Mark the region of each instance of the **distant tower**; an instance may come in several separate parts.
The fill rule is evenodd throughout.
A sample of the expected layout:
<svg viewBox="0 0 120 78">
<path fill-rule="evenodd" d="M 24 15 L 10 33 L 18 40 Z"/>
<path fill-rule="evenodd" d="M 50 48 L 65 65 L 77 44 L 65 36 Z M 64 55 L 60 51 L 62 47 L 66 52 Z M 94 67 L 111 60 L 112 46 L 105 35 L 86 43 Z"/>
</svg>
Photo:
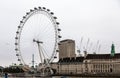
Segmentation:
<svg viewBox="0 0 120 78">
<path fill-rule="evenodd" d="M 34 54 L 32 54 L 32 68 L 34 68 L 34 62 L 35 64 L 34 58 Z"/>
<path fill-rule="evenodd" d="M 70 39 L 68 39 L 60 41 L 59 46 L 59 58 L 72 57 L 76 57 L 75 52 L 75 41 Z"/>
<path fill-rule="evenodd" d="M 114 44 L 112 44 L 111 49 L 111 56 L 114 56 L 115 54 L 115 48 Z"/>
<path fill-rule="evenodd" d="M 87 55 L 87 51 L 85 49 L 84 54 L 85 59 Z"/>
</svg>

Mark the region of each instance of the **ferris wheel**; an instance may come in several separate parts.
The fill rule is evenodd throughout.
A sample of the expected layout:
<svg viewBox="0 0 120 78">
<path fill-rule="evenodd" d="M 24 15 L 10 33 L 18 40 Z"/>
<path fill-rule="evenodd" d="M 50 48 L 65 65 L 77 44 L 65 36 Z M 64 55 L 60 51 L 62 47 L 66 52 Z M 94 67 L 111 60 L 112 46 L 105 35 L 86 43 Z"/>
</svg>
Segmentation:
<svg viewBox="0 0 120 78">
<path fill-rule="evenodd" d="M 25 16 L 23 16 L 22 20 L 21 20 L 17 30 L 16 32 L 15 43 L 15 47 L 16 55 L 20 64 L 27 65 L 31 62 L 31 57 L 29 57 L 33 54 L 37 54 L 35 56 L 35 60 L 38 64 L 42 63 L 40 64 L 46 63 L 44 62 L 50 63 L 55 59 L 57 58 L 58 50 L 59 52 L 58 45 L 59 41 L 61 37 L 60 34 L 61 29 L 60 29 L 58 25 L 59 25 L 59 22 L 56 21 L 57 17 L 54 16 L 54 13 L 44 7 L 37 7 L 39 8 L 34 7 L 36 8 L 32 9 L 28 12 L 27 12 Z"/>
</svg>

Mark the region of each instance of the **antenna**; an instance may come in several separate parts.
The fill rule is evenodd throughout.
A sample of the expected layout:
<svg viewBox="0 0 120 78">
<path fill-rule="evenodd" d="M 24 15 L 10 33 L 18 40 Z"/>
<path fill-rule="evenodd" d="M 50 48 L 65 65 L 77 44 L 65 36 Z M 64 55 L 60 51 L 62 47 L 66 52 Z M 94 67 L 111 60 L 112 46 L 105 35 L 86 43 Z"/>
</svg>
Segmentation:
<svg viewBox="0 0 120 78">
<path fill-rule="evenodd" d="M 34 69 L 34 54 L 32 54 L 32 66 Z"/>
</svg>

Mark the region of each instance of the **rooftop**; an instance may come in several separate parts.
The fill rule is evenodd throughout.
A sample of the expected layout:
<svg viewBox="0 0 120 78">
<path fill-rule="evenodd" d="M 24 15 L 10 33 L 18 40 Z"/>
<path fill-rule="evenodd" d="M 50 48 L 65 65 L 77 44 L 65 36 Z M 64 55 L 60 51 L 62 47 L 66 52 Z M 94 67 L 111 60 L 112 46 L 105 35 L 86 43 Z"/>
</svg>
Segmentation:
<svg viewBox="0 0 120 78">
<path fill-rule="evenodd" d="M 117 53 L 113 56 L 110 55 L 112 54 L 88 54 L 85 59 L 116 59 L 120 58 L 120 53 Z"/>
</svg>

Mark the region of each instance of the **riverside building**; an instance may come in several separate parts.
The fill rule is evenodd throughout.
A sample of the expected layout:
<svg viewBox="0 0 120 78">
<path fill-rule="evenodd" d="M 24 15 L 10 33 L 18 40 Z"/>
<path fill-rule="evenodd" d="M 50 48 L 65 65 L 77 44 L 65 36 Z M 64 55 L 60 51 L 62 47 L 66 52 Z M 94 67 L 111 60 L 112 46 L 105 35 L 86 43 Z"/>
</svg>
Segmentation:
<svg viewBox="0 0 120 78">
<path fill-rule="evenodd" d="M 87 52 L 85 52 L 84 56 L 82 56 L 76 57 L 75 50 L 75 41 L 70 39 L 68 39 L 61 41 L 59 44 L 59 61 L 56 63 L 52 64 L 52 68 L 55 69 L 56 69 L 56 73 L 59 74 L 83 74 L 87 73 L 92 74 L 119 74 L 120 72 L 120 53 L 115 53 L 115 48 L 114 44 L 112 44 L 111 49 L 111 54 L 87 54 Z"/>
</svg>

